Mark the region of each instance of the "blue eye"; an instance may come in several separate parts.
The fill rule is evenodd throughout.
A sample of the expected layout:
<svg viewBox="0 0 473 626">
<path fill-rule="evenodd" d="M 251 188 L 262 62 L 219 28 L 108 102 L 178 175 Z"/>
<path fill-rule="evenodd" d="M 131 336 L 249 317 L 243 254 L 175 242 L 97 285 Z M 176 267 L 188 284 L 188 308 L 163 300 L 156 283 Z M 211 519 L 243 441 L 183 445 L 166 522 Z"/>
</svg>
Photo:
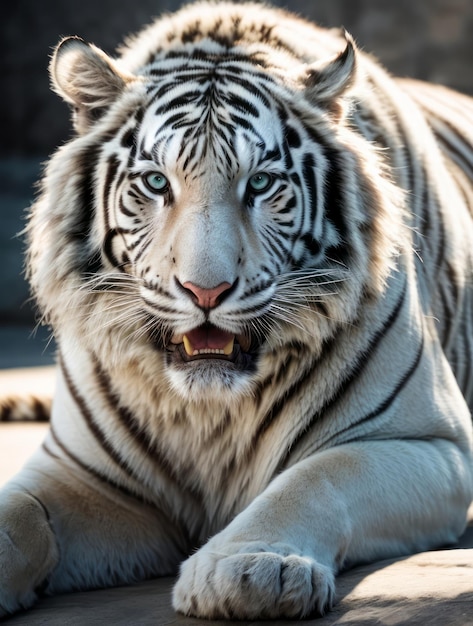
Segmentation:
<svg viewBox="0 0 473 626">
<path fill-rule="evenodd" d="M 269 174 L 264 172 L 258 172 L 249 178 L 248 183 L 248 191 L 253 194 L 257 194 L 262 193 L 271 187 L 273 181 L 273 177 Z"/>
<path fill-rule="evenodd" d="M 148 189 L 154 193 L 163 194 L 167 192 L 169 187 L 169 182 L 167 178 L 162 174 L 158 172 L 151 172 L 143 175 L 143 180 Z"/>
</svg>

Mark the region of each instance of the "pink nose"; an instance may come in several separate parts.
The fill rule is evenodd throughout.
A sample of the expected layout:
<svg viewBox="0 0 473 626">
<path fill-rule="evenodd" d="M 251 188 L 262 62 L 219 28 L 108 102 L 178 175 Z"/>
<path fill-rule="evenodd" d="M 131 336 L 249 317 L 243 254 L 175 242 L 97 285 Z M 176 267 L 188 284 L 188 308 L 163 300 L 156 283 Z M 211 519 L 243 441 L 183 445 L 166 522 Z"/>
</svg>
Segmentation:
<svg viewBox="0 0 473 626">
<path fill-rule="evenodd" d="M 190 282 L 185 282 L 182 286 L 193 294 L 196 304 L 203 309 L 208 309 L 215 308 L 220 302 L 224 293 L 230 289 L 232 285 L 226 282 L 222 282 L 217 286 L 211 289 L 206 289 L 198 286 Z"/>
</svg>

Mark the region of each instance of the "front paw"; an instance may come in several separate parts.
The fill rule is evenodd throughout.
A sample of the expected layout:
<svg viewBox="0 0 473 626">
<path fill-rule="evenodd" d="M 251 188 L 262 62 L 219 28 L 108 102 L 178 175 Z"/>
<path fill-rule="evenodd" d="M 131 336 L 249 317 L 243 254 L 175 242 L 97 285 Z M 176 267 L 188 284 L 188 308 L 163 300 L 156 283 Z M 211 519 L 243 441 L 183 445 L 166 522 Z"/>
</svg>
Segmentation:
<svg viewBox="0 0 473 626">
<path fill-rule="evenodd" d="M 334 593 L 334 575 L 330 568 L 320 564 L 311 557 L 302 556 L 289 549 L 278 546 L 264 546 L 258 543 L 222 545 L 220 550 L 213 550 L 211 542 L 191 557 L 181 566 L 181 573 L 173 592 L 173 605 L 176 610 L 190 616 L 212 619 L 302 618 L 316 612 L 321 614 L 332 605 Z"/>
<path fill-rule="evenodd" d="M 43 583 L 58 561 L 58 549 L 44 509 L 37 499 L 24 492 L 1 493 L 0 502 L 0 616 L 31 606 L 36 599 L 36 589 Z"/>
</svg>

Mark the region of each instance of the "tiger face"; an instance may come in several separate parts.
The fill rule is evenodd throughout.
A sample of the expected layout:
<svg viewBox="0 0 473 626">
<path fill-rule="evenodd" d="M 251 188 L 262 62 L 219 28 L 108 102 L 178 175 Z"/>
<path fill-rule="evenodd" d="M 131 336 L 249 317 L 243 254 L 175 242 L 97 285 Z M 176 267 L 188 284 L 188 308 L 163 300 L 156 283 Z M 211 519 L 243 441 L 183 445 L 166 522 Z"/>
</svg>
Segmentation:
<svg viewBox="0 0 473 626">
<path fill-rule="evenodd" d="M 308 210 L 294 216 L 294 208 L 314 204 L 316 191 L 314 160 L 307 148 L 307 136 L 301 124 L 288 123 L 289 109 L 267 93 L 275 89 L 262 74 L 259 95 L 265 98 L 266 106 L 261 108 L 257 94 L 231 80 L 236 68 L 211 60 L 203 71 L 200 91 L 189 94 L 184 79 L 164 90 L 160 84 L 147 106 L 141 124 L 134 130 L 133 147 L 120 161 L 127 169 L 119 169 L 114 177 L 124 172 L 122 183 L 107 210 L 115 215 L 114 259 L 126 248 L 126 269 L 139 278 L 141 298 L 154 332 L 153 319 L 161 329 L 156 346 L 165 352 L 168 371 L 176 389 L 188 391 L 199 385 L 208 392 L 214 385 L 234 388 L 253 376 L 262 350 L 276 343 L 280 324 L 297 324 L 297 313 L 291 310 L 291 282 L 310 270 L 314 284 L 308 299 L 331 292 L 343 270 L 325 265 L 326 249 L 339 245 L 341 237 L 330 224 L 312 220 Z M 302 181 L 309 183 L 303 196 Z"/>
<path fill-rule="evenodd" d="M 96 182 L 94 202 L 99 209 L 93 214 L 85 266 L 94 258 L 93 292 L 108 297 L 116 289 L 132 293 L 125 306 L 134 311 L 127 315 L 116 301 L 108 305 L 115 313 L 114 326 L 131 326 L 126 333 L 163 360 L 170 386 L 182 396 L 196 398 L 225 393 L 249 393 L 264 370 L 264 357 L 282 345 L 300 345 L 301 350 L 318 351 L 337 325 L 353 320 L 359 299 L 370 280 L 375 283 L 383 273 L 374 269 L 374 207 L 380 216 L 390 196 L 382 197 L 383 184 L 371 185 L 370 180 L 382 175 L 375 153 L 357 150 L 343 116 L 343 99 L 355 72 L 355 48 L 350 39 L 338 57 L 314 68 L 298 68 L 290 58 L 271 68 L 262 51 L 233 48 L 208 40 L 160 53 L 135 76 L 126 72 L 98 50 L 75 38 L 63 41 L 51 64 L 56 90 L 75 106 L 78 139 L 71 143 L 69 158 L 84 162 L 90 150 L 96 155 L 91 177 Z M 364 235 L 347 226 L 356 223 Z M 82 188 L 91 181 L 83 178 L 79 183 Z M 76 232 L 83 224 L 70 226 Z"/>
</svg>

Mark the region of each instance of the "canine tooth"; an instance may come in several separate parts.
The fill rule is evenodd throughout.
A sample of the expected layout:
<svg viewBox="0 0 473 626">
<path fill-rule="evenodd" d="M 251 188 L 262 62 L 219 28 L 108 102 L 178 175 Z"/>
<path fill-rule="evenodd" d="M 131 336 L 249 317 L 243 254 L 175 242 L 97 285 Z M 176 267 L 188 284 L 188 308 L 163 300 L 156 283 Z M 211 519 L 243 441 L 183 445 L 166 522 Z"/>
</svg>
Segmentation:
<svg viewBox="0 0 473 626">
<path fill-rule="evenodd" d="M 183 335 L 182 342 L 183 340 L 184 347 L 186 352 L 188 356 L 192 356 L 194 355 L 194 351 L 193 347 L 191 343 L 186 335 Z"/>
<path fill-rule="evenodd" d="M 247 352 L 250 349 L 251 341 L 249 337 L 245 335 L 239 335 L 238 338 L 238 342 L 243 352 Z"/>
<path fill-rule="evenodd" d="M 223 354 L 228 356 L 229 355 L 232 353 L 234 344 L 234 338 L 232 338 L 228 344 L 223 348 Z"/>
</svg>

